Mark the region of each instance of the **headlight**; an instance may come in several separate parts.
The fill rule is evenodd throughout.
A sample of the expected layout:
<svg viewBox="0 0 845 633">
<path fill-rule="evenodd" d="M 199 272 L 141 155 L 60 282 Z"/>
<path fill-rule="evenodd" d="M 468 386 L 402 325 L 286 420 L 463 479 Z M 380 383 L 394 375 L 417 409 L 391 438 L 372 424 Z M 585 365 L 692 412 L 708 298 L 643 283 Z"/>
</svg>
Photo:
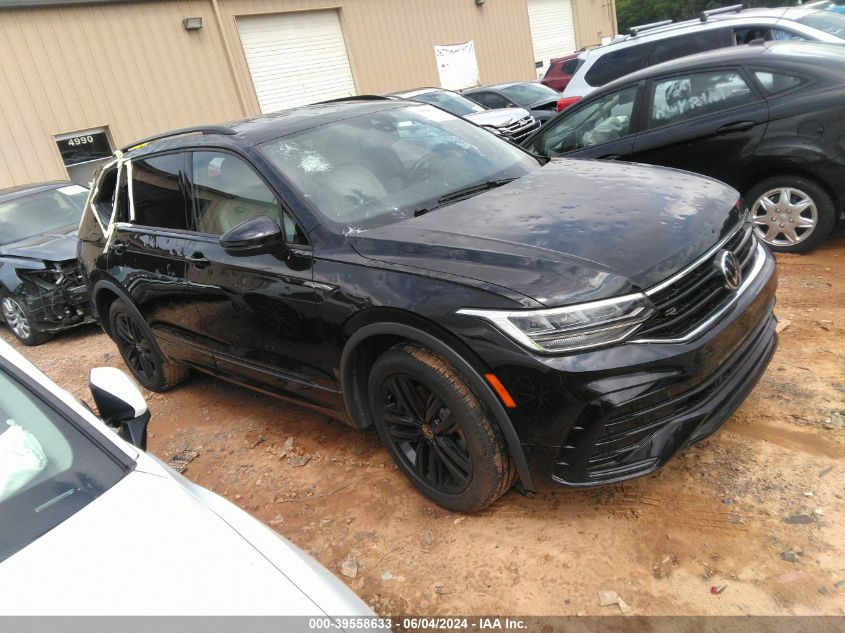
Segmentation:
<svg viewBox="0 0 845 633">
<path fill-rule="evenodd" d="M 490 322 L 519 343 L 534 351 L 545 353 L 559 353 L 585 349 L 614 343 L 625 339 L 638 329 L 641 324 L 653 314 L 654 309 L 645 295 L 638 293 L 617 298 L 557 308 L 527 311 L 520 310 L 510 311 L 471 309 L 459 309 L 458 314 L 482 318 Z"/>
</svg>

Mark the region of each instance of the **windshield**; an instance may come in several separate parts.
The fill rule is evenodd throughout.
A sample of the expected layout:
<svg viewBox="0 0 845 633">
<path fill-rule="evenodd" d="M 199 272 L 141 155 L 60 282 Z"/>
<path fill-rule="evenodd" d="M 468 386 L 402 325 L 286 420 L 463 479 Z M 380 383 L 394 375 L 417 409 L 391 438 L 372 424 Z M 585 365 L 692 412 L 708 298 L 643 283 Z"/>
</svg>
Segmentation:
<svg viewBox="0 0 845 633">
<path fill-rule="evenodd" d="M 797 19 L 797 22 L 822 31 L 835 36 L 841 39 L 845 39 L 845 14 L 832 10 L 824 10 Z"/>
<path fill-rule="evenodd" d="M 518 105 L 524 107 L 532 104 L 541 100 L 549 100 L 558 98 L 560 95 L 554 90 L 544 85 L 540 84 L 525 83 L 508 86 L 500 89 L 509 99 Z"/>
<path fill-rule="evenodd" d="M 403 107 L 356 116 L 265 143 L 261 147 L 262 151 L 287 179 L 311 202 L 323 219 L 339 232 L 348 233 L 385 225 L 413 217 L 415 211 L 436 206 L 441 198 L 460 189 L 489 182 L 520 177 L 538 168 L 540 164 L 537 158 L 471 123 L 428 105 L 408 105 Z"/>
<path fill-rule="evenodd" d="M 26 195 L 4 202 L 0 202 L 0 244 L 10 243 L 72 225 L 78 226 L 89 190 L 78 185 L 69 185 L 63 187 Z"/>
<path fill-rule="evenodd" d="M 439 107 L 457 116 L 464 116 L 474 113 L 483 112 L 485 108 L 467 98 L 457 94 L 446 91 L 433 91 L 409 97 L 412 100 L 425 102 Z"/>
<path fill-rule="evenodd" d="M 31 391 L 0 368 L 0 561 L 4 560 L 83 508 L 124 476 L 125 469 Z"/>
</svg>

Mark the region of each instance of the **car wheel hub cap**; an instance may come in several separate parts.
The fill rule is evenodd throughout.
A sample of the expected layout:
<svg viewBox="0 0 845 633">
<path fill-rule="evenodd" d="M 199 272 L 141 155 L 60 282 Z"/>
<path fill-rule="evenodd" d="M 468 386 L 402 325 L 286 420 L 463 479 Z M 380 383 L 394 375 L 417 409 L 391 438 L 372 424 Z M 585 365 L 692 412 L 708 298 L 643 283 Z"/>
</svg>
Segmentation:
<svg viewBox="0 0 845 633">
<path fill-rule="evenodd" d="M 755 231 L 759 238 L 773 246 L 788 246 L 797 244 L 807 239 L 812 233 L 818 221 L 818 213 L 816 205 L 809 195 L 798 189 L 783 187 L 767 191 L 756 200 L 752 208 L 752 215 Z"/>
<path fill-rule="evenodd" d="M 31 332 L 28 320 L 20 305 L 14 300 L 10 298 L 4 298 L 2 304 L 2 308 L 4 319 L 12 331 L 21 338 L 25 339 L 29 337 Z"/>
</svg>

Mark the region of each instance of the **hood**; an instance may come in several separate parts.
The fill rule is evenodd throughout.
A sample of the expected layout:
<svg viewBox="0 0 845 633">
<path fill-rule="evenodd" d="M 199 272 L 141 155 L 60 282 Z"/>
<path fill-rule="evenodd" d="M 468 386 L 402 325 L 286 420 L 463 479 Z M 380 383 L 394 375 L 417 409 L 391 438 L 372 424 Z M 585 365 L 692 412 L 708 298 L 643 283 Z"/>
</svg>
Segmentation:
<svg viewBox="0 0 845 633">
<path fill-rule="evenodd" d="M 557 159 L 512 183 L 412 219 L 364 232 L 352 239 L 352 245 L 363 257 L 494 283 L 551 307 L 606 298 L 648 288 L 682 269 L 720 240 L 739 222 L 738 192 L 717 181 L 678 170 L 604 161 Z"/>
<path fill-rule="evenodd" d="M 502 108 L 500 109 L 493 109 L 467 115 L 464 118 L 480 126 L 490 126 L 498 128 L 505 127 L 513 124 L 520 120 L 530 116 L 529 112 L 522 108 Z"/>
<path fill-rule="evenodd" d="M 0 567 L 0 612 L 7 615 L 292 615 L 322 616 L 333 607 L 346 611 L 345 615 L 364 615 L 372 613 L 337 580 L 306 585 L 299 578 L 315 563 L 291 544 L 272 533 L 272 540 L 259 543 L 238 531 L 237 521 L 255 523 L 258 530 L 269 530 L 212 493 L 221 504 L 232 507 L 224 514 L 199 500 L 173 478 L 136 470 L 76 514 L 2 563 Z M 338 587 L 353 598 L 340 607 L 332 595 Z"/>
<path fill-rule="evenodd" d="M 0 245 L 0 254 L 37 260 L 54 261 L 64 261 L 76 258 L 77 240 L 77 225 L 72 225 L 61 229 L 52 231 L 15 242 Z"/>
<path fill-rule="evenodd" d="M 556 112 L 557 104 L 562 95 L 556 97 L 544 98 L 532 103 L 529 107 L 530 110 L 547 110 L 553 113 Z"/>
</svg>

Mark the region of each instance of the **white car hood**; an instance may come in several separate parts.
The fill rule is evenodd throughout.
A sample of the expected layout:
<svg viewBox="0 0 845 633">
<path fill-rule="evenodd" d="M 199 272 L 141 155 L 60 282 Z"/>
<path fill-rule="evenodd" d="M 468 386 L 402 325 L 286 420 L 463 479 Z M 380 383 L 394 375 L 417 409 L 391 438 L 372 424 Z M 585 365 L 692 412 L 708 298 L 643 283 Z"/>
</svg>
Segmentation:
<svg viewBox="0 0 845 633">
<path fill-rule="evenodd" d="M 93 502 L 0 565 L 0 613 L 7 615 L 282 615 L 365 615 L 373 613 L 334 577 L 291 544 L 225 500 L 176 476 L 172 476 L 154 460 L 142 457 L 138 468 Z"/>
</svg>

